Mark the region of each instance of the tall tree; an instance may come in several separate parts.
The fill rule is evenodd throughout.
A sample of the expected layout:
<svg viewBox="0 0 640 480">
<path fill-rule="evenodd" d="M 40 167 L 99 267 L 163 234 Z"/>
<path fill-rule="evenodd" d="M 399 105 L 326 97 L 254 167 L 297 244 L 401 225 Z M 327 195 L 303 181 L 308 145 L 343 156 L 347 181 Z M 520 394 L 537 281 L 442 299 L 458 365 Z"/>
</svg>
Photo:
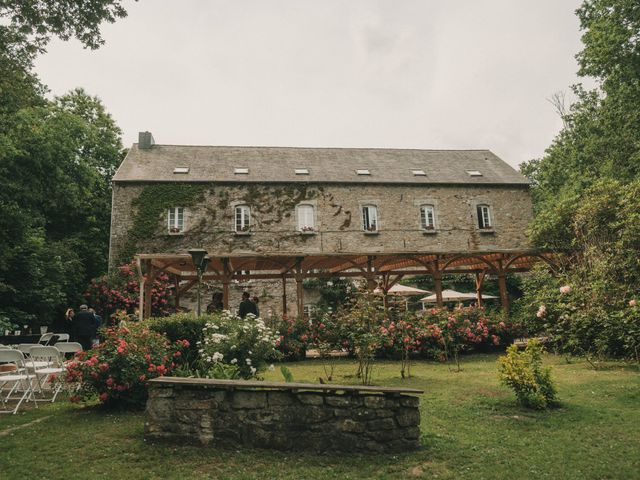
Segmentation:
<svg viewBox="0 0 640 480">
<path fill-rule="evenodd" d="M 34 320 L 47 323 L 65 303 L 77 301 L 89 278 L 105 272 L 108 246 L 110 203 L 110 180 L 122 156 L 121 133 L 98 99 L 79 89 L 49 102 L 44 96 L 46 90 L 32 70 L 34 57 L 44 51 L 51 38 L 78 39 L 85 47 L 95 49 L 103 43 L 99 26 L 127 15 L 120 0 L 0 0 L 0 314 L 17 323 Z"/>
</svg>

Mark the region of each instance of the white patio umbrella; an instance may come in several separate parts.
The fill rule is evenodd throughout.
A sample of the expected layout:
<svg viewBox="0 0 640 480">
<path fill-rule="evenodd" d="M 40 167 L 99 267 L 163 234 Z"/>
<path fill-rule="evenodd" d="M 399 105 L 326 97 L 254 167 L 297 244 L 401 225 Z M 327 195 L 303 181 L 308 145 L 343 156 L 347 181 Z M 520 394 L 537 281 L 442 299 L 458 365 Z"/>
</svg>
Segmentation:
<svg viewBox="0 0 640 480">
<path fill-rule="evenodd" d="M 388 290 L 387 295 L 394 296 L 402 296 L 407 297 L 431 293 L 431 292 L 424 290 L 408 286 L 397 284 L 395 284 Z M 374 289 L 374 293 L 379 294 L 383 294 L 382 289 L 378 287 Z M 405 308 L 408 309 L 408 299 L 405 299 Z"/>
<path fill-rule="evenodd" d="M 456 291 L 454 290 L 446 289 L 442 291 L 442 298 L 443 302 L 449 302 L 470 300 L 474 300 L 477 298 L 476 293 L 465 293 Z M 437 303 L 436 293 L 422 298 L 419 300 L 423 303 Z M 483 299 L 494 299 L 498 297 L 490 295 L 484 294 L 482 296 Z"/>
</svg>

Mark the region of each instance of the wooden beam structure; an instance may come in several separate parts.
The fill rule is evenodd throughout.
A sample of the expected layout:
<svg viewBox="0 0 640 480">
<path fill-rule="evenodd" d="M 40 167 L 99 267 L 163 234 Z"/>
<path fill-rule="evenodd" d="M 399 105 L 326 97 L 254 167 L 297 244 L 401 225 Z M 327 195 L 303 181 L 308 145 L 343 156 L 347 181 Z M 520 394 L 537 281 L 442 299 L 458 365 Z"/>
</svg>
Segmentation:
<svg viewBox="0 0 640 480">
<path fill-rule="evenodd" d="M 203 277 L 204 281 L 218 282 L 222 285 L 224 309 L 229 309 L 229 284 L 235 280 L 253 280 L 278 279 L 282 281 L 283 289 L 282 296 L 283 312 L 287 312 L 286 281 L 293 278 L 296 282 L 297 304 L 297 315 L 301 317 L 304 306 L 304 294 L 303 281 L 307 278 L 358 277 L 366 280 L 368 288 L 373 289 L 379 281 L 382 289 L 387 290 L 402 277 L 421 275 L 431 275 L 434 279 L 437 304 L 442 307 L 442 276 L 449 274 L 470 274 L 475 276 L 478 302 L 482 302 L 481 289 L 486 274 L 497 275 L 500 291 L 502 307 L 508 311 L 509 305 L 506 283 L 506 275 L 530 270 L 536 263 L 544 262 L 554 271 L 564 252 L 532 250 L 501 250 L 501 251 L 366 253 L 345 253 L 341 252 L 320 254 L 306 253 L 276 254 L 208 253 L 209 265 Z M 151 286 L 156 276 L 162 272 L 170 273 L 176 280 L 176 292 L 179 296 L 194 285 L 197 278 L 196 269 L 189 254 L 185 253 L 143 253 L 136 256 L 138 264 L 141 290 L 141 313 L 147 318 L 151 313 Z M 391 275 L 395 276 L 395 281 L 391 283 Z"/>
</svg>

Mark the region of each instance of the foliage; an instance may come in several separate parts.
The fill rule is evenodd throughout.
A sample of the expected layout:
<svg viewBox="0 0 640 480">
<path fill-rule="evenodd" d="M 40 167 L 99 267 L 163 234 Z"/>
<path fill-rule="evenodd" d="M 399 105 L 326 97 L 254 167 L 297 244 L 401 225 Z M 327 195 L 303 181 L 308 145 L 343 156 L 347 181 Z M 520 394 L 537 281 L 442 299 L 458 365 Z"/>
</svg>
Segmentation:
<svg viewBox="0 0 640 480">
<path fill-rule="evenodd" d="M 286 383 L 290 383 L 294 382 L 294 378 L 292 373 L 289 368 L 283 365 L 280 367 L 280 371 Z"/>
<path fill-rule="evenodd" d="M 122 265 L 108 274 L 97 279 L 93 279 L 84 295 L 86 302 L 106 319 L 110 319 L 117 312 L 125 312 L 129 314 L 135 314 L 140 304 L 139 292 L 140 288 L 134 263 Z M 161 273 L 155 277 L 152 285 L 147 285 L 151 290 L 151 299 L 152 315 L 159 316 L 169 315 L 173 310 L 171 303 L 171 293 L 169 279 L 167 273 Z"/>
<path fill-rule="evenodd" d="M 638 325 L 627 304 L 640 296 L 640 263 L 637 253 L 640 247 L 640 51 L 637 44 L 640 31 L 640 3 L 633 0 L 585 0 L 577 12 L 583 34 L 584 47 L 577 57 L 580 66 L 579 75 L 595 77 L 598 88 L 587 92 L 581 85 L 573 87 L 577 100 L 568 107 L 556 104 L 565 126 L 542 157 L 523 165 L 522 170 L 533 182 L 535 218 L 530 227 L 531 238 L 537 247 L 570 249 L 573 253 L 557 273 L 558 281 L 542 272 L 534 272 L 526 281 L 526 293 L 513 312 L 535 332 L 549 335 L 557 348 L 563 351 L 590 356 L 638 357 Z M 559 288 L 564 285 L 572 287 L 570 295 L 559 295 Z"/>
<path fill-rule="evenodd" d="M 525 280 L 526 294 L 518 303 L 516 311 L 521 321 L 527 323 L 531 332 L 549 335 L 558 350 L 580 355 L 638 358 L 637 346 L 640 342 L 640 324 L 628 304 L 640 296 L 640 261 L 637 254 L 640 248 L 640 179 L 627 184 L 616 181 L 603 179 L 587 190 L 585 198 L 571 213 L 571 231 L 575 252 L 568 266 L 553 276 L 543 270 L 533 271 Z M 570 287 L 568 292 L 562 294 L 559 289 L 565 285 Z"/>
<path fill-rule="evenodd" d="M 375 354 L 382 343 L 380 329 L 385 317 L 381 297 L 365 290 L 357 292 L 344 307 L 337 311 L 345 333 L 344 340 L 350 350 L 354 352 L 358 361 L 358 370 L 356 374 L 365 386 L 371 384 Z"/>
<path fill-rule="evenodd" d="M 104 43 L 100 33 L 100 24 L 104 22 L 113 23 L 119 18 L 125 17 L 126 13 L 121 0 L 65 0 L 54 2 L 27 2 L 20 0 L 3 0 L 0 4 L 0 18 L 4 21 L 0 22 L 0 51 L 12 58 L 19 59 L 23 68 L 30 67 L 36 53 L 43 53 L 52 36 L 65 40 L 75 38 L 81 42 L 84 47 L 95 49 Z"/>
<path fill-rule="evenodd" d="M 283 354 L 283 358 L 287 360 L 297 360 L 304 359 L 307 349 L 310 343 L 310 334 L 309 321 L 305 319 L 285 317 L 276 317 L 270 320 L 269 326 L 280 334 L 277 343 L 278 350 Z"/>
<path fill-rule="evenodd" d="M 105 271 L 110 220 L 110 178 L 122 155 L 119 130 L 98 99 L 78 90 L 52 101 L 25 107 L 12 114 L 0 134 L 0 244 L 4 245 L 0 253 L 0 302 L 6 314 L 12 309 L 12 315 L 46 324 L 67 305 L 78 302 L 83 288 L 90 279 Z"/>
<path fill-rule="evenodd" d="M 87 401 L 97 397 L 105 406 L 137 409 L 144 407 L 147 396 L 146 382 L 150 379 L 170 373 L 181 363 L 182 351 L 190 346 L 187 340 L 179 340 L 171 344 L 164 335 L 150 331 L 146 326 L 133 324 L 129 327 L 123 326 L 103 329 L 103 339 L 99 346 L 89 351 L 77 353 L 75 359 L 67 363 L 67 371 L 63 380 L 73 394 L 71 401 Z"/>
<path fill-rule="evenodd" d="M 344 278 L 330 278 L 328 279 L 318 278 L 304 280 L 304 287 L 317 290 L 320 294 L 320 298 L 316 305 L 318 309 L 324 312 L 329 311 L 336 312 L 340 305 L 344 305 L 349 299 L 353 291 L 353 283 L 350 279 Z"/>
<path fill-rule="evenodd" d="M 499 357 L 499 376 L 502 383 L 513 389 L 520 404 L 525 407 L 535 409 L 544 409 L 556 405 L 556 390 L 551 378 L 551 367 L 542 367 L 542 356 L 544 349 L 538 341 L 530 339 L 524 352 L 520 352 L 514 343 L 507 348 L 507 355 Z"/>
<path fill-rule="evenodd" d="M 237 367 L 239 376 L 245 379 L 254 378 L 267 367 L 268 362 L 278 358 L 278 353 L 275 347 L 277 343 L 278 335 L 267 327 L 261 319 L 249 314 L 243 319 L 227 310 L 217 314 L 212 314 L 206 323 L 203 332 L 203 339 L 199 345 L 200 361 L 204 371 L 208 374 L 214 375 L 216 365 L 220 363 Z"/>
<path fill-rule="evenodd" d="M 165 317 L 153 317 L 146 321 L 150 330 L 157 332 L 165 336 L 172 342 L 183 339 L 188 341 L 190 345 L 183 353 L 185 362 L 191 367 L 196 367 L 198 356 L 198 344 L 202 341 L 203 335 L 203 330 L 207 322 L 212 320 L 212 316 L 206 315 L 198 317 L 193 313 L 176 313 Z"/>
</svg>

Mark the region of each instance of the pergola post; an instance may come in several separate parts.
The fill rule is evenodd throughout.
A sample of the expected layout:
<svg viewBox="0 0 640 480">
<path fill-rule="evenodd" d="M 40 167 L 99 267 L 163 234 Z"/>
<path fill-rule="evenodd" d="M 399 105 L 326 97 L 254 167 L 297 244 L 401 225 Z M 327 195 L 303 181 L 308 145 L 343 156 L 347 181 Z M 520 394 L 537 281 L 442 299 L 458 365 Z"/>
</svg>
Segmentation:
<svg viewBox="0 0 640 480">
<path fill-rule="evenodd" d="M 286 274 L 283 274 L 281 278 L 282 280 L 282 308 L 283 316 L 287 316 L 287 300 L 286 285 L 287 281 Z"/>
<path fill-rule="evenodd" d="M 180 276 L 178 275 L 174 275 L 174 303 L 176 308 L 180 308 Z"/>
<path fill-rule="evenodd" d="M 504 313 L 508 314 L 509 310 L 509 302 L 507 289 L 506 284 L 506 274 L 503 269 L 498 272 L 498 280 L 501 302 Z"/>
<path fill-rule="evenodd" d="M 486 270 L 481 270 L 483 271 L 476 272 L 475 275 L 476 294 L 477 302 L 477 306 L 480 307 L 482 306 L 482 287 L 484 279 L 486 274 Z"/>
<path fill-rule="evenodd" d="M 295 273 L 297 300 L 297 317 L 302 320 L 304 313 L 304 293 L 303 282 L 302 261 L 303 257 L 298 257 L 296 260 Z"/>
<path fill-rule="evenodd" d="M 434 285 L 436 297 L 436 304 L 438 308 L 442 308 L 444 304 L 443 300 L 442 291 L 442 273 L 438 266 L 437 260 L 434 264 L 433 271 Z"/>
<path fill-rule="evenodd" d="M 372 291 L 376 288 L 375 273 L 374 275 L 373 260 L 376 258 L 373 256 L 368 256 L 367 261 L 367 266 L 365 276 L 367 283 L 367 290 Z"/>
<path fill-rule="evenodd" d="M 229 297 L 230 297 L 229 290 L 229 286 L 231 279 L 231 274 L 229 266 L 229 259 L 225 257 L 226 258 L 222 258 L 222 262 L 223 268 L 222 277 L 223 309 L 228 311 L 230 306 Z"/>
<path fill-rule="evenodd" d="M 143 271 L 146 271 L 141 291 L 142 307 L 142 319 L 150 318 L 152 313 L 152 288 L 156 273 L 156 271 L 150 260 L 144 260 L 142 263 Z"/>
</svg>

